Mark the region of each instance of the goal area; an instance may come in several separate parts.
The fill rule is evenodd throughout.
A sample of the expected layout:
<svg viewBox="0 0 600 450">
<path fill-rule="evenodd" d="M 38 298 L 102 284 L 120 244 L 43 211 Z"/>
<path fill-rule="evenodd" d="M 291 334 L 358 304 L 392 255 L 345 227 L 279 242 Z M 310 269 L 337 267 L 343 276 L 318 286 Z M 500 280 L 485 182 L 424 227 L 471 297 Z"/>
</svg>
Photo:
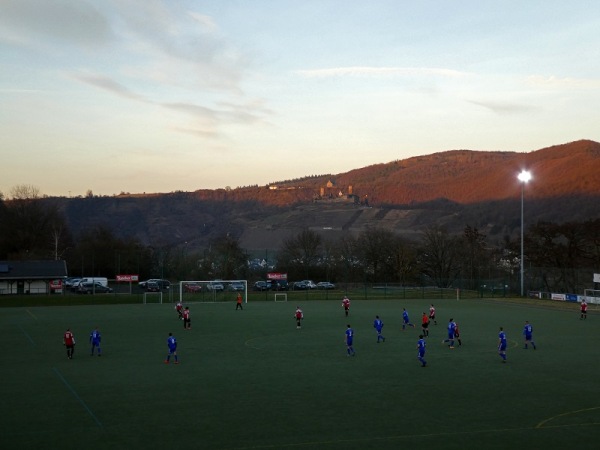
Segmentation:
<svg viewBox="0 0 600 450">
<path fill-rule="evenodd" d="M 143 304 L 155 303 L 156 304 L 162 304 L 163 302 L 163 293 L 161 292 L 144 292 L 143 297 Z"/>
<path fill-rule="evenodd" d="M 287 293 L 276 293 L 275 292 L 274 297 L 275 302 L 287 302 Z"/>
<path fill-rule="evenodd" d="M 241 295 L 244 303 L 248 302 L 248 284 L 247 280 L 188 280 L 179 282 L 179 301 L 183 303 L 188 302 L 203 302 L 207 303 L 226 302 L 236 302 L 239 294 Z"/>
</svg>

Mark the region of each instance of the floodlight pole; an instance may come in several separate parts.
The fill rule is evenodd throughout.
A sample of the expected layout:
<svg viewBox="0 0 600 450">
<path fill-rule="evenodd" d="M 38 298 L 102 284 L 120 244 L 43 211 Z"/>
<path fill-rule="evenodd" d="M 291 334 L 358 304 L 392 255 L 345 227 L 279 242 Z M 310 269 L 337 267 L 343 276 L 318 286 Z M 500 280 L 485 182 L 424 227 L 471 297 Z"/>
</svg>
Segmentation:
<svg viewBox="0 0 600 450">
<path fill-rule="evenodd" d="M 525 184 L 523 181 L 521 184 L 522 189 L 521 190 L 521 244 L 520 267 L 520 294 L 522 298 L 524 294 L 524 188 Z"/>
<path fill-rule="evenodd" d="M 521 244 L 520 267 L 520 294 L 522 298 L 524 295 L 524 191 L 525 185 L 531 178 L 530 172 L 524 170 L 517 176 L 521 183 L 521 236 Z"/>
</svg>

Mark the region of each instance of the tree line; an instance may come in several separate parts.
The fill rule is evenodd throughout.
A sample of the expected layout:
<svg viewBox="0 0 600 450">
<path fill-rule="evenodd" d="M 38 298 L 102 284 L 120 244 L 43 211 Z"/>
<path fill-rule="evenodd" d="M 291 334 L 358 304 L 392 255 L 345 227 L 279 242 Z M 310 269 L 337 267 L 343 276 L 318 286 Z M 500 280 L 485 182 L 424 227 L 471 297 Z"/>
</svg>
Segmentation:
<svg viewBox="0 0 600 450">
<path fill-rule="evenodd" d="M 143 278 L 157 277 L 174 280 L 247 279 L 252 280 L 263 279 L 269 271 L 287 272 L 290 280 L 309 279 L 342 283 L 390 283 L 412 286 L 452 287 L 472 290 L 491 289 L 509 289 L 516 293 L 520 278 L 520 237 L 506 236 L 502 242 L 493 243 L 475 227 L 466 224 L 461 234 L 451 234 L 445 227 L 436 225 L 423 229 L 418 239 L 409 239 L 390 230 L 373 226 L 356 235 L 349 233 L 338 240 L 327 240 L 311 229 L 305 229 L 283 241 L 281 248 L 271 250 L 271 259 L 259 267 L 249 264 L 251 257 L 241 245 L 237 236 L 225 233 L 212 239 L 206 248 L 193 250 L 181 245 L 147 246 L 134 236 L 123 237 L 105 225 L 97 225 L 73 235 L 60 208 L 49 199 L 43 198 L 35 187 L 23 185 L 12 189 L 9 201 L 0 194 L 0 259 L 9 260 L 61 259 L 66 261 L 71 276 L 106 276 L 110 278 L 119 274 L 136 274 Z M 600 218 L 583 222 L 552 223 L 540 222 L 526 229 L 524 239 L 526 276 L 525 287 L 531 290 L 577 293 L 592 286 L 592 274 L 600 272 Z"/>
</svg>

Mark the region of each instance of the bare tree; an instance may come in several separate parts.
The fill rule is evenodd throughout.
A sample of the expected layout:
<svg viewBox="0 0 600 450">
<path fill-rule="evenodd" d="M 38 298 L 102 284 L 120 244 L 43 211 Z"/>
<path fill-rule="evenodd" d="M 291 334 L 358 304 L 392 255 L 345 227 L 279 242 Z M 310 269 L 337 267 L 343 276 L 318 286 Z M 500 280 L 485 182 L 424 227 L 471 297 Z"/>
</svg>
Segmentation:
<svg viewBox="0 0 600 450">
<path fill-rule="evenodd" d="M 469 288 L 474 289 L 478 289 L 478 282 L 481 278 L 481 268 L 487 266 L 489 259 L 486 249 L 486 235 L 479 232 L 478 228 L 466 224 L 461 241 L 463 245 L 459 248 L 462 250 L 463 261 L 462 265 L 463 271 L 462 275 L 470 280 L 470 284 Z"/>
<path fill-rule="evenodd" d="M 35 186 L 26 184 L 17 185 L 12 187 L 10 191 L 10 195 L 13 200 L 32 200 L 40 198 L 40 190 Z"/>
<path fill-rule="evenodd" d="M 586 242 L 583 254 L 583 260 L 593 268 L 598 271 L 600 271 L 600 219 L 597 219 L 588 221 L 583 224 L 585 241 Z"/>
<path fill-rule="evenodd" d="M 67 246 L 68 231 L 64 215 L 56 204 L 40 198 L 37 188 L 26 185 L 16 186 L 12 191 L 13 198 L 5 203 L 0 224 L 0 251 L 6 258 L 25 259 L 56 257 L 59 251 Z M 60 238 L 54 231 L 61 229 Z"/>
<path fill-rule="evenodd" d="M 282 247 L 278 255 L 278 265 L 292 272 L 292 276 L 308 276 L 316 267 L 321 255 L 322 239 L 320 235 L 306 227 L 297 235 L 283 241 Z"/>
<path fill-rule="evenodd" d="M 450 235 L 445 228 L 435 225 L 426 229 L 423 234 L 422 247 L 420 255 L 420 264 L 423 274 L 430 278 L 438 287 L 451 287 L 460 272 L 460 260 L 458 239 Z"/>
<path fill-rule="evenodd" d="M 583 289 L 589 280 L 581 280 L 579 270 L 589 263 L 590 250 L 598 243 L 597 232 L 598 228 L 593 232 L 593 222 L 581 223 L 570 223 L 558 224 L 546 222 L 540 222 L 530 228 L 526 234 L 525 245 L 527 256 L 528 266 L 534 268 L 528 272 L 538 272 L 537 278 L 541 279 L 536 287 L 546 290 L 562 292 L 577 292 Z M 528 278 L 533 278 L 533 273 L 527 273 Z"/>
<path fill-rule="evenodd" d="M 50 235 L 51 233 L 51 244 L 52 246 L 54 259 L 57 260 L 61 259 L 68 248 L 66 244 L 68 241 L 70 233 L 69 232 L 64 221 L 57 220 L 51 225 Z"/>
<path fill-rule="evenodd" d="M 359 255 L 358 240 L 349 234 L 344 236 L 336 242 L 335 249 L 336 272 L 341 275 L 344 280 L 349 281 L 362 278 L 362 274 L 364 273 L 362 260 Z"/>
<path fill-rule="evenodd" d="M 391 245 L 395 238 L 393 231 L 380 228 L 369 228 L 360 234 L 358 241 L 358 247 L 360 252 L 360 256 L 364 264 L 365 274 L 373 281 L 380 281 L 389 279 L 390 275 L 388 270 L 393 264 L 393 257 L 391 249 Z"/>
<path fill-rule="evenodd" d="M 391 273 L 394 275 L 394 280 L 406 285 L 408 283 L 417 281 L 418 264 L 417 261 L 417 253 L 415 244 L 407 241 L 400 236 L 395 235 L 389 246 L 390 254 Z"/>
<path fill-rule="evenodd" d="M 211 245 L 216 272 L 220 278 L 227 279 L 240 279 L 246 276 L 246 267 L 247 255 L 240 245 L 239 240 L 231 235 L 229 232 L 212 240 Z"/>
<path fill-rule="evenodd" d="M 144 246 L 135 238 L 119 238 L 113 229 L 105 225 L 99 224 L 82 232 L 77 238 L 76 243 L 68 253 L 67 263 L 73 273 L 79 273 L 83 276 L 112 276 L 121 273 L 139 274 L 142 278 L 149 277 L 158 277 L 163 275 L 167 278 L 169 270 L 169 255 L 170 249 L 166 247 L 157 248 Z"/>
</svg>

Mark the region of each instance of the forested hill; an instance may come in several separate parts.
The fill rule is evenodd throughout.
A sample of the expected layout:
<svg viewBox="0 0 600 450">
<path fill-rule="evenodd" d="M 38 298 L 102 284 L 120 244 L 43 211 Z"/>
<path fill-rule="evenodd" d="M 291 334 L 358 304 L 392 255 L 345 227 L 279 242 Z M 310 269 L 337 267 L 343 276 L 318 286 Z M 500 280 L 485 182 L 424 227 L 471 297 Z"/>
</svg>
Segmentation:
<svg viewBox="0 0 600 450">
<path fill-rule="evenodd" d="M 516 176 L 523 168 L 531 171 L 533 178 L 525 188 L 527 223 L 581 221 L 600 218 L 600 143 L 583 140 L 525 153 L 455 150 L 374 165 L 341 174 L 316 176 L 278 182 L 263 186 L 143 195 L 124 194 L 120 196 L 58 199 L 66 214 L 69 225 L 74 235 L 98 225 L 104 225 L 122 235 L 135 236 L 146 244 L 183 244 L 201 247 L 218 234 L 226 232 L 239 236 L 246 248 L 277 248 L 284 238 L 305 227 L 327 231 L 332 237 L 348 232 L 358 232 L 368 226 L 378 226 L 404 233 L 414 233 L 431 224 L 441 224 L 458 233 L 467 224 L 477 227 L 486 234 L 499 237 L 513 234 L 520 228 L 520 211 L 521 185 Z M 370 208 L 365 209 L 365 198 Z"/>
<path fill-rule="evenodd" d="M 520 194 L 520 185 L 516 175 L 525 168 L 532 173 L 533 179 L 527 186 L 527 196 L 531 199 L 551 198 L 556 197 L 598 195 L 600 191 L 600 143 L 588 140 L 582 140 L 525 153 L 493 151 L 454 150 L 364 167 L 340 174 L 315 176 L 273 183 L 269 186 L 246 187 L 229 190 L 199 190 L 193 193 L 198 198 L 209 200 L 251 200 L 266 204 L 282 206 L 311 200 L 323 190 L 326 195 L 348 194 L 349 190 L 361 198 L 367 197 L 372 205 L 404 205 L 445 199 L 462 204 L 484 202 L 514 198 Z M 329 181 L 332 187 L 327 187 Z"/>
<path fill-rule="evenodd" d="M 577 195 L 600 195 L 600 143 L 589 141 L 579 141 L 568 144 L 555 146 L 527 153 L 470 151 L 466 150 L 449 151 L 358 169 L 337 177 L 338 184 L 352 183 L 358 188 L 366 187 L 370 194 L 381 203 L 402 204 L 431 201 L 440 198 L 463 204 L 515 198 L 521 190 L 517 175 L 523 169 L 530 170 L 533 178 L 526 188 L 528 198 L 537 199 Z"/>
</svg>

